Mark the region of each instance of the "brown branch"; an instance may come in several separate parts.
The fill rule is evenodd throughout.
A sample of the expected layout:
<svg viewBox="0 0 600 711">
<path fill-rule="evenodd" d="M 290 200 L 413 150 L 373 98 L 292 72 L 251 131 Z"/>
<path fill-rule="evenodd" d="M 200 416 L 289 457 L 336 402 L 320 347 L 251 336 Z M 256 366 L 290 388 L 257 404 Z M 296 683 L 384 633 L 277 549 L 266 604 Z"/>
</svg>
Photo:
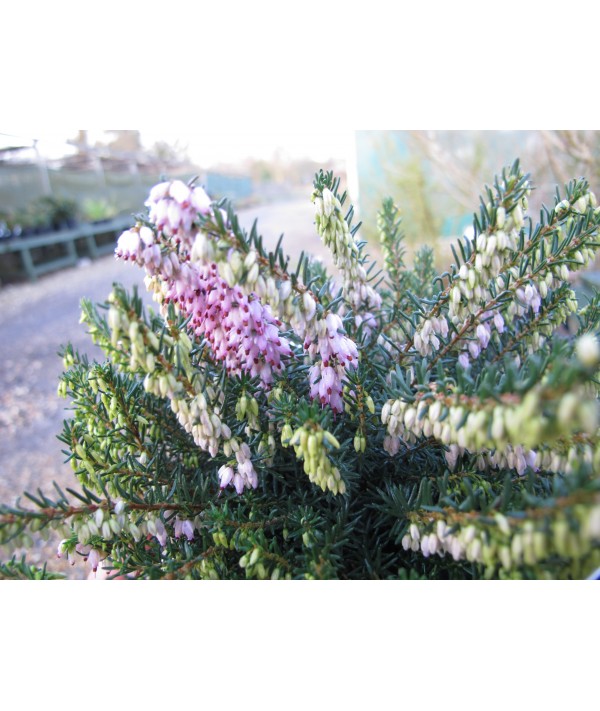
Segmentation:
<svg viewBox="0 0 600 711">
<path fill-rule="evenodd" d="M 600 503 L 600 495 L 596 492 L 578 492 L 569 496 L 557 498 L 554 505 L 535 508 L 527 508 L 517 514 L 512 515 L 508 512 L 491 511 L 487 512 L 477 511 L 459 512 L 449 507 L 443 508 L 442 512 L 417 510 L 409 514 L 408 518 L 415 522 L 419 521 L 427 523 L 437 520 L 442 520 L 460 524 L 467 524 L 483 517 L 492 516 L 496 513 L 500 513 L 508 519 L 512 519 L 516 522 L 523 522 L 530 519 L 540 519 L 554 512 L 579 504 L 595 504 Z"/>
</svg>

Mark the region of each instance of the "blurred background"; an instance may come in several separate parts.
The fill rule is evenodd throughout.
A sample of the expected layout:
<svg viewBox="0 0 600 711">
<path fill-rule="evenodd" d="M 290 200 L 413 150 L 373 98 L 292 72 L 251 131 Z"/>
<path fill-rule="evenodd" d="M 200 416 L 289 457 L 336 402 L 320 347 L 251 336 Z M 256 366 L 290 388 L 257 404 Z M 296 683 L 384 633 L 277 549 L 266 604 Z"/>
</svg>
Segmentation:
<svg viewBox="0 0 600 711">
<path fill-rule="evenodd" d="M 144 292 L 142 271 L 116 261 L 112 255 L 118 234 L 134 222 L 152 186 L 164 178 L 188 180 L 196 176 L 212 198 L 231 198 L 244 227 L 250 228 L 255 218 L 266 245 L 274 245 L 283 232 L 283 249 L 296 259 L 302 250 L 329 260 L 314 229 L 310 196 L 314 174 L 321 168 L 339 175 L 363 223 L 359 236 L 368 240 L 368 250 L 376 260 L 379 254 L 376 218 L 382 199 L 390 194 L 402 211 L 409 255 L 422 244 L 434 246 L 438 269 L 446 268 L 452 260 L 449 243 L 470 228 L 483 186 L 492 183 L 495 174 L 518 157 L 536 186 L 530 201 L 530 214 L 535 221 L 542 203 L 552 204 L 556 186 L 583 174 L 597 195 L 600 188 L 600 131 L 400 131 L 378 130 L 331 133 L 177 133 L 137 130 L 71 130 L 26 136 L 13 129 L 0 134 L 0 482 L 0 501 L 12 505 L 23 490 L 50 492 L 53 479 L 64 488 L 74 483 L 57 435 L 68 412 L 55 392 L 63 364 L 56 353 L 67 341 L 92 357 L 100 357 L 79 322 L 79 304 L 82 297 L 104 302 L 115 280 Z M 85 568 L 69 569 L 53 556 L 57 541 L 37 541 L 29 559 L 78 578 L 87 575 Z M 599 277 L 595 267 L 574 285 L 582 299 Z"/>
<path fill-rule="evenodd" d="M 343 180 L 363 222 L 362 236 L 372 241 L 372 249 L 377 251 L 376 214 L 384 196 L 391 195 L 403 211 L 406 235 L 411 244 L 430 243 L 460 235 L 470 226 L 483 184 L 492 182 L 494 174 L 517 157 L 533 176 L 537 188 L 531 200 L 531 213 L 535 215 L 543 202 L 551 202 L 555 187 L 575 176 L 586 175 L 593 186 L 599 181 L 600 134 L 596 131 L 359 131 L 339 133 L 223 134 L 175 134 L 154 131 L 127 130 L 74 130 L 36 136 L 0 133 L 0 284 L 12 283 L 53 269 L 50 263 L 69 253 L 57 237 L 17 244 L 13 240 L 121 218 L 125 221 L 142 209 L 150 187 L 164 178 L 197 179 L 213 198 L 230 197 L 239 211 L 254 208 L 270 235 L 273 215 L 284 218 L 275 230 L 285 232 L 291 253 L 297 230 L 319 251 L 319 244 L 314 233 L 309 198 L 313 176 L 319 168 L 334 170 Z M 94 256 L 80 238 L 74 238 L 76 257 Z M 22 245 L 27 243 L 34 268 L 28 271 L 23 262 Z"/>
</svg>

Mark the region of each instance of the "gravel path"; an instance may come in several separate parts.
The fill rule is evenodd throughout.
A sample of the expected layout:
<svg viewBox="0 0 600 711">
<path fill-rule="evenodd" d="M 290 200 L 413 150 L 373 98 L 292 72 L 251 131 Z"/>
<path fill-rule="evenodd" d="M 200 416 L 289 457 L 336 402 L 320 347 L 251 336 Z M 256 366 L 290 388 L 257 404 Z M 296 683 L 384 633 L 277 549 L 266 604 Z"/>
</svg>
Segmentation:
<svg viewBox="0 0 600 711">
<path fill-rule="evenodd" d="M 32 284 L 6 285 L 0 291 L 0 501 L 11 505 L 24 490 L 34 492 L 39 488 L 52 497 L 52 480 L 62 487 L 77 486 L 57 438 L 64 418 L 69 417 L 65 401 L 56 395 L 58 378 L 62 371 L 62 362 L 57 354 L 61 346 L 68 342 L 91 357 L 101 357 L 79 322 L 81 297 L 86 297 L 95 302 L 104 302 L 115 280 L 131 288 L 136 283 L 141 293 L 145 292 L 142 271 L 108 257 L 49 275 Z M 325 251 L 314 231 L 312 206 L 308 199 L 255 207 L 238 213 L 242 225 L 249 230 L 255 217 L 266 246 L 274 247 L 281 232 L 285 232 L 283 247 L 295 260 L 303 249 L 326 259 Z M 30 561 L 41 565 L 48 558 L 48 568 L 64 572 L 71 578 L 85 577 L 86 571 L 82 565 L 71 568 L 55 558 L 56 539 L 47 544 L 39 540 L 27 554 Z"/>
</svg>

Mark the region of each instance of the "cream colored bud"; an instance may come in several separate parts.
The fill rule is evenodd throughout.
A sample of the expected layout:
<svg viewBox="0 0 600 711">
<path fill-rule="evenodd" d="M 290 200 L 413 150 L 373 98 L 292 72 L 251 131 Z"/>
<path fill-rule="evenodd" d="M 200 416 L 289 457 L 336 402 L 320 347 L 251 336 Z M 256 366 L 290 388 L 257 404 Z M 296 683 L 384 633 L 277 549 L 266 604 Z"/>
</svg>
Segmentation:
<svg viewBox="0 0 600 711">
<path fill-rule="evenodd" d="M 513 209 L 512 214 L 513 219 L 516 229 L 520 229 L 524 222 L 523 217 L 523 212 L 521 206 L 517 204 L 515 208 Z"/>
<path fill-rule="evenodd" d="M 310 293 L 307 290 L 303 295 L 303 304 L 306 317 L 309 321 L 312 318 L 316 310 L 316 305 L 315 301 Z"/>
<path fill-rule="evenodd" d="M 591 368 L 597 366 L 600 362 L 600 345 L 596 337 L 590 333 L 586 333 L 577 340 L 575 348 L 576 355 L 580 362 L 586 367 Z"/>
<path fill-rule="evenodd" d="M 330 217 L 334 210 L 334 201 L 335 199 L 333 194 L 327 187 L 323 191 L 323 212 L 326 217 Z"/>
<path fill-rule="evenodd" d="M 369 394 L 366 399 L 365 401 L 367 406 L 367 408 L 371 414 L 375 414 L 375 405 L 373 400 L 371 396 Z"/>
<path fill-rule="evenodd" d="M 512 562 L 510 553 L 510 549 L 506 546 L 501 546 L 498 552 L 501 564 L 504 569 L 509 570 L 511 567 Z"/>
<path fill-rule="evenodd" d="M 417 418 L 417 412 L 414 407 L 409 407 L 406 411 L 404 415 L 404 424 L 407 429 L 411 429 L 415 422 Z"/>
<path fill-rule="evenodd" d="M 506 535 L 510 535 L 510 527 L 508 521 L 505 516 L 500 513 L 496 513 L 494 517 L 498 526 L 499 530 Z"/>
<path fill-rule="evenodd" d="M 256 282 L 259 276 L 259 267 L 258 263 L 254 263 L 250 269 L 247 275 L 246 279 L 248 284 L 252 285 Z"/>
<path fill-rule="evenodd" d="M 244 260 L 244 265 L 246 269 L 250 269 L 256 262 L 257 258 L 257 254 L 255 250 L 250 250 L 246 256 Z"/>
<path fill-rule="evenodd" d="M 382 424 L 387 424 L 390 415 L 391 409 L 391 401 L 387 401 L 383 406 L 382 408 L 381 417 Z"/>
<path fill-rule="evenodd" d="M 436 400 L 429 408 L 428 416 L 431 421 L 435 422 L 439 419 L 441 412 L 441 405 L 440 401 Z"/>
<path fill-rule="evenodd" d="M 503 206 L 499 206 L 496 211 L 496 221 L 495 225 L 497 229 L 501 229 L 504 226 L 506 218 L 506 211 Z"/>
<path fill-rule="evenodd" d="M 340 444 L 339 442 L 335 437 L 334 435 L 327 431 L 323 431 L 323 436 L 326 441 L 336 448 L 340 448 Z"/>
<path fill-rule="evenodd" d="M 467 282 L 472 290 L 475 286 L 477 282 L 477 274 L 475 270 L 473 269 L 469 269 L 468 273 Z"/>
<path fill-rule="evenodd" d="M 465 544 L 467 544 L 471 543 L 474 539 L 476 535 L 476 530 L 474 526 L 470 525 L 464 530 L 464 534 L 463 539 Z"/>
<path fill-rule="evenodd" d="M 219 264 L 219 272 L 222 277 L 229 287 L 233 287 L 236 282 L 236 278 L 229 262 Z"/>
<path fill-rule="evenodd" d="M 403 409 L 402 405 L 404 404 L 399 400 L 396 400 L 392 402 L 391 409 L 391 414 L 397 417 L 399 416 Z"/>
<path fill-rule="evenodd" d="M 567 393 L 562 398 L 558 407 L 557 418 L 560 423 L 564 425 L 568 425 L 576 414 L 580 403 L 580 397 L 579 397 L 573 393 Z"/>
</svg>

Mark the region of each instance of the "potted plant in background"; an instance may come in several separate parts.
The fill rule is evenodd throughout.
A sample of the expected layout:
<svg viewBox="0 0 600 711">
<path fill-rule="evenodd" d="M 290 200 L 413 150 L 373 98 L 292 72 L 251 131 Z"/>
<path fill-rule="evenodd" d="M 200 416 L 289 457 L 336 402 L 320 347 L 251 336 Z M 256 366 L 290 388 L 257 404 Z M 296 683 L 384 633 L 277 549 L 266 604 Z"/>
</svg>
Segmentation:
<svg viewBox="0 0 600 711">
<path fill-rule="evenodd" d="M 39 234 L 47 232 L 52 229 L 53 211 L 50 203 L 43 197 L 32 202 L 27 206 L 26 210 L 31 228 L 33 234 Z"/>
<path fill-rule="evenodd" d="M 32 217 L 30 211 L 26 208 L 19 208 L 12 213 L 11 231 L 13 236 L 22 237 L 31 236 L 34 232 Z"/>
<path fill-rule="evenodd" d="M 70 198 L 53 196 L 43 196 L 37 202 L 41 210 L 46 210 L 48 215 L 50 229 L 58 230 L 76 227 L 79 209 L 76 201 Z"/>
<path fill-rule="evenodd" d="M 11 218 L 10 214 L 6 211 L 0 211 L 0 239 L 7 239 L 11 237 L 12 233 L 9 225 Z"/>
<path fill-rule="evenodd" d="M 94 224 L 106 222 L 110 220 L 116 215 L 117 211 L 115 207 L 105 199 L 93 199 L 91 198 L 84 201 L 83 206 L 83 215 L 86 220 Z"/>
</svg>

